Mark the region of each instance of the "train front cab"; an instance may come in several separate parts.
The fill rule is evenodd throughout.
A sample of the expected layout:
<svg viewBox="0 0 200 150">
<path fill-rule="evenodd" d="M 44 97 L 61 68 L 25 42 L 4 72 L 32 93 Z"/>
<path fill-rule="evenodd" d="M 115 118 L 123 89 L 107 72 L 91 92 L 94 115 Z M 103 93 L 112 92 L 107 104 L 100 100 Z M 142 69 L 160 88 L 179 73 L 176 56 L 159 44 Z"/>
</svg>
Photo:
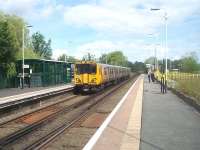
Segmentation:
<svg viewBox="0 0 200 150">
<path fill-rule="evenodd" d="M 91 62 L 81 62 L 83 63 L 79 63 L 75 64 L 75 73 L 74 77 L 75 87 L 75 91 L 76 93 L 82 91 L 90 91 L 96 88 L 100 85 L 102 79 L 101 76 L 100 66 L 98 64 Z"/>
</svg>

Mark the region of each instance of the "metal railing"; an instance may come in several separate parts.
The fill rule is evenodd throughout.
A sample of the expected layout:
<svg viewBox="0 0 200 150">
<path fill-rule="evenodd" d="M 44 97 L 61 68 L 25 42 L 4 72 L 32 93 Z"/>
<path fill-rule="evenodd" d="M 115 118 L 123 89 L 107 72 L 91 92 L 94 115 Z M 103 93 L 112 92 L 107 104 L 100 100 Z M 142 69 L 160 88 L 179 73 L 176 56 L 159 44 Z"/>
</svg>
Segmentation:
<svg viewBox="0 0 200 150">
<path fill-rule="evenodd" d="M 168 72 L 166 78 L 161 72 L 157 71 L 154 72 L 156 78 L 161 84 L 161 93 L 164 87 L 165 89 L 165 86 L 170 88 L 177 89 L 177 90 L 187 94 L 198 99 L 200 99 L 199 88 L 200 90 L 200 74 L 189 73 L 177 72 Z M 166 80 L 166 84 L 165 85 L 165 80 Z"/>
</svg>

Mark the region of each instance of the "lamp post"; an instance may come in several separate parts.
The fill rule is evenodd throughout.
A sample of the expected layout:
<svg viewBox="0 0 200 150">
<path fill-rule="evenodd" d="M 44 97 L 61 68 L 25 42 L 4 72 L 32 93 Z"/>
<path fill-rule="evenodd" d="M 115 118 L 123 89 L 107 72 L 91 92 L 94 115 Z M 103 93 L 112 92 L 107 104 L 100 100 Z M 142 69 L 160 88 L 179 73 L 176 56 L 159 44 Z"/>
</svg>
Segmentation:
<svg viewBox="0 0 200 150">
<path fill-rule="evenodd" d="M 157 54 L 157 47 L 158 43 L 157 45 L 156 42 L 155 42 L 154 47 L 154 70 L 157 70 L 158 69 L 158 65 Z M 157 34 L 155 33 L 156 34 L 151 33 L 153 34 L 148 34 L 151 38 L 155 38 L 155 41 L 158 41 L 157 40 Z"/>
<path fill-rule="evenodd" d="M 165 28 L 165 54 L 166 52 L 165 57 L 165 71 L 166 81 L 167 79 L 167 51 L 168 47 L 167 46 L 167 24 L 168 16 L 167 18 L 167 14 L 166 10 L 164 14 Z M 154 11 L 158 11 L 162 9 L 157 8 L 152 8 L 149 10 Z"/>
<path fill-rule="evenodd" d="M 24 30 L 24 25 L 22 28 L 22 90 L 24 87 L 24 33 L 25 35 Z M 28 28 L 29 28 L 33 27 L 30 25 L 25 26 Z"/>
<path fill-rule="evenodd" d="M 67 43 L 67 47 L 69 48 L 70 51 L 70 46 L 72 43 L 72 41 L 68 41 Z M 67 54 L 65 54 L 65 62 L 67 62 Z M 69 58 L 69 57 L 68 56 L 68 58 Z"/>
</svg>

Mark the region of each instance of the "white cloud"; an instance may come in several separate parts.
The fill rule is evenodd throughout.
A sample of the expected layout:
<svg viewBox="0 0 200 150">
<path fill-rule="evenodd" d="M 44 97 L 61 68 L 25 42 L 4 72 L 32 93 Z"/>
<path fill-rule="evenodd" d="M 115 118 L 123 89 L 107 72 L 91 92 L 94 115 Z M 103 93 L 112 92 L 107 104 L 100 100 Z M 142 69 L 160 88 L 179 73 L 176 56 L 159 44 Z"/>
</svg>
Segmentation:
<svg viewBox="0 0 200 150">
<path fill-rule="evenodd" d="M 53 52 L 52 58 L 55 60 L 57 60 L 58 57 L 63 54 L 69 54 L 67 52 L 69 51 L 66 49 L 61 49 L 63 48 L 59 49 L 54 49 Z"/>
<path fill-rule="evenodd" d="M 33 8 L 38 2 L 38 0 L 0 0 L 0 8 L 6 11 L 8 11 L 19 12 L 19 13 L 24 11 L 25 12 Z"/>
<path fill-rule="evenodd" d="M 17 14 L 22 15 L 33 10 L 33 9 L 39 2 L 39 0 L 0 0 L 0 9 L 7 12 L 12 13 L 13 13 Z"/>
<path fill-rule="evenodd" d="M 89 51 L 99 57 L 102 53 L 106 53 L 117 49 L 123 50 L 124 54 L 129 57 L 130 60 L 143 60 L 153 54 L 153 45 L 147 46 L 145 41 L 135 41 L 136 37 L 142 38 L 147 36 L 148 33 L 157 32 L 161 26 L 163 27 L 163 11 L 157 12 L 151 12 L 149 8 L 160 8 L 168 12 L 169 20 L 169 24 L 171 27 L 175 24 L 180 24 L 195 13 L 200 14 L 200 0 L 141 0 L 101 0 L 91 3 L 79 4 L 67 6 L 57 1 L 47 0 L 39 1 L 41 0 L 0 0 L 0 10 L 22 16 L 29 21 L 33 18 L 37 20 L 39 25 L 42 24 L 41 18 L 55 17 L 54 14 L 58 13 L 65 18 L 59 18 L 64 20 L 67 25 L 75 26 L 81 29 L 89 28 L 96 31 L 98 39 L 94 37 L 94 41 L 80 45 L 76 50 L 74 55 L 80 58 Z M 183 51 L 185 47 L 181 44 L 176 42 L 172 43 L 176 46 L 171 46 L 169 41 L 169 52 L 172 57 L 176 57 L 187 50 Z M 58 49 L 53 51 L 53 57 L 56 58 L 61 54 L 66 53 L 67 49 Z M 160 58 L 164 56 L 164 48 L 157 52 Z M 163 30 L 161 34 L 160 38 L 164 37 Z M 180 38 L 182 44 L 185 40 L 181 37 Z M 199 34 L 196 37 L 197 40 L 199 38 Z M 67 34 L 65 39 L 69 38 Z M 131 43 L 130 39 L 134 39 Z M 51 39 L 55 41 L 58 39 Z M 80 41 L 79 37 L 76 38 Z M 88 38 L 88 35 L 84 36 Z M 192 48 L 197 46 L 193 46 Z"/>
<path fill-rule="evenodd" d="M 51 15 L 56 11 L 62 12 L 61 11 L 63 10 L 63 6 L 61 4 L 57 4 L 56 1 L 46 0 L 40 1 L 42 0 L 0 0 L 0 10 L 1 10 L 5 12 L 18 15 L 25 18 L 29 20 L 32 19 L 36 19 L 40 20 L 42 17 L 42 19 L 47 18 Z"/>
<path fill-rule="evenodd" d="M 164 17 L 164 9 L 168 14 L 168 23 L 171 27 L 174 24 L 180 24 L 184 22 L 187 18 L 192 16 L 195 13 L 199 13 L 200 8 L 200 4 L 199 0 L 193 0 L 189 1 L 181 0 L 172 1 L 166 0 L 156 0 L 158 1 L 150 0 L 136 0 L 132 1 L 128 0 L 101 0 L 94 4 L 95 3 L 87 4 L 81 4 L 69 7 L 65 10 L 64 17 L 66 24 L 75 26 L 79 28 L 85 27 L 93 29 L 97 33 L 106 37 L 102 39 L 109 39 L 107 40 L 95 40 L 92 42 L 84 44 L 78 47 L 76 56 L 80 57 L 89 52 L 95 54 L 98 58 L 101 53 L 112 51 L 117 49 L 121 49 L 130 60 L 143 60 L 148 57 L 154 55 L 154 45 L 147 46 L 145 42 L 132 42 L 127 42 L 127 39 L 133 39 L 139 35 L 142 37 L 146 37 L 148 33 L 152 33 L 153 32 L 162 34 L 159 38 L 164 37 L 163 33 Z M 169 50 L 167 54 L 170 58 L 174 58 L 178 55 L 182 55 L 184 47 L 178 49 L 172 47 L 169 42 L 168 46 Z M 161 58 L 165 57 L 165 50 L 159 46 L 157 48 L 157 56 Z M 154 12 L 150 11 L 150 8 L 161 8 L 161 11 Z M 158 31 L 161 26 L 163 32 Z M 108 35 L 115 35 L 110 38 L 105 38 L 110 36 Z M 121 37 L 124 37 L 124 40 L 121 40 Z M 120 37 L 120 41 L 116 39 Z"/>
<path fill-rule="evenodd" d="M 41 15 L 42 17 L 46 17 L 50 16 L 53 12 L 54 10 L 52 6 L 50 5 L 41 11 Z"/>
<path fill-rule="evenodd" d="M 149 33 L 155 31 L 157 27 L 163 24 L 163 18 L 164 12 L 160 10 L 160 13 L 156 12 L 150 12 L 150 8 L 158 7 L 168 12 L 169 19 L 169 23 L 175 23 L 180 22 L 195 12 L 199 10 L 200 6 L 198 0 L 184 1 L 186 0 L 166 1 L 161 0 L 153 1 L 145 0 L 141 1 L 137 0 L 136 1 L 124 0 L 123 1 L 119 0 L 102 0 L 95 5 L 94 3 L 90 4 L 82 4 L 70 7 L 65 11 L 64 16 L 66 24 L 74 25 L 78 27 L 88 27 L 100 32 L 110 33 L 129 34 L 127 33 L 143 34 Z"/>
<path fill-rule="evenodd" d="M 144 41 L 139 40 L 133 43 L 129 42 L 121 42 L 103 41 L 95 41 L 81 45 L 77 48 L 76 52 L 75 57 L 80 58 L 88 53 L 88 52 L 94 55 L 98 58 L 100 56 L 105 53 L 108 53 L 112 51 L 119 50 L 123 51 L 124 55 L 127 56 L 130 61 L 137 61 L 135 60 L 143 61 L 147 58 L 151 56 L 154 56 L 154 53 L 155 45 L 148 45 L 143 42 Z M 161 48 L 161 46 L 157 46 L 157 57 L 159 58 L 163 58 L 164 56 L 164 48 Z"/>
<path fill-rule="evenodd" d="M 154 16 L 153 18 L 152 14 L 143 12 L 139 12 L 131 9 L 126 10 L 122 10 L 113 8 L 113 9 L 102 6 L 98 6 L 94 5 L 84 4 L 85 5 L 80 5 L 69 8 L 67 10 L 64 15 L 65 20 L 67 24 L 75 25 L 78 27 L 84 26 L 85 27 L 89 27 L 97 31 L 111 32 L 113 33 L 117 32 L 118 33 L 128 34 L 129 33 L 145 33 L 152 32 L 152 30 L 151 26 L 156 26 L 155 21 L 158 19 Z M 148 16 L 152 16 L 152 17 L 148 17 Z"/>
<path fill-rule="evenodd" d="M 116 45 L 110 41 L 105 41 L 101 40 L 103 41 L 96 41 L 88 43 L 86 43 L 82 45 L 79 46 L 76 51 L 75 57 L 79 58 L 79 59 L 81 58 L 88 53 L 90 53 L 94 55 L 96 56 L 94 57 L 98 57 L 102 55 L 101 54 L 110 52 L 111 51 L 115 49 L 116 49 Z"/>
</svg>

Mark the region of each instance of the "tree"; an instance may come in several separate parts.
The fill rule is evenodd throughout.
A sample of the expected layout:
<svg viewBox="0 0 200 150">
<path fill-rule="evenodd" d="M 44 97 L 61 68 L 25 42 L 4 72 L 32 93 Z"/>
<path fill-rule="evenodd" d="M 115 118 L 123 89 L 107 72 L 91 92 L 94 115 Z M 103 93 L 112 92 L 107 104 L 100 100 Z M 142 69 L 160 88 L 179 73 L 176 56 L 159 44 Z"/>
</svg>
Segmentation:
<svg viewBox="0 0 200 150">
<path fill-rule="evenodd" d="M 12 63 L 14 63 L 16 59 L 16 55 L 19 49 L 18 48 L 18 44 L 16 39 L 16 35 L 13 31 L 12 33 L 12 25 L 11 27 L 8 21 L 1 21 L 0 24 L 0 64 L 3 68 L 6 73 L 7 76 L 12 76 L 15 72 L 15 70 L 12 71 L 14 64 Z"/>
<path fill-rule="evenodd" d="M 148 58 L 147 58 L 144 63 L 146 64 L 150 64 L 154 65 L 155 63 L 156 58 L 152 56 Z"/>
<path fill-rule="evenodd" d="M 102 54 L 99 59 L 99 62 L 102 63 L 107 64 L 107 54 Z"/>
<path fill-rule="evenodd" d="M 24 53 L 25 59 L 40 59 L 41 57 L 37 54 L 30 48 L 28 49 L 29 48 L 25 48 Z M 18 51 L 16 56 L 18 60 L 21 60 L 22 58 L 22 51 Z"/>
<path fill-rule="evenodd" d="M 95 55 L 91 54 L 92 53 L 87 53 L 87 54 L 83 56 L 82 60 L 87 61 L 96 61 Z"/>
<path fill-rule="evenodd" d="M 25 33 L 24 36 L 25 42 L 25 46 L 29 49 L 31 49 L 30 39 L 29 35 L 29 31 L 27 27 L 26 28 L 26 23 L 22 18 L 15 15 L 11 15 L 5 14 L 2 12 L 0 12 L 0 21 L 7 21 L 9 24 L 11 32 L 13 32 L 13 34 L 15 34 L 18 47 L 18 49 L 21 49 L 22 47 L 22 29 L 24 28 Z"/>
<path fill-rule="evenodd" d="M 51 59 L 52 53 L 51 42 L 50 38 L 46 43 L 44 36 L 41 33 L 37 32 L 32 35 L 32 40 L 33 48 L 34 52 L 38 54 L 41 57 L 47 59 Z"/>
<path fill-rule="evenodd" d="M 22 18 L 15 15 L 11 15 L 5 14 L 2 12 L 0 12 L 0 22 L 4 22 L 7 21 L 9 25 L 9 29 L 11 33 L 15 35 L 15 40 L 18 51 L 16 55 L 16 59 L 22 59 L 22 29 L 24 28 L 24 42 L 25 50 L 25 58 L 39 58 L 39 56 L 35 53 L 34 53 L 31 42 L 31 38 L 29 36 L 29 31 L 24 20 Z"/>
<path fill-rule="evenodd" d="M 65 61 L 65 58 L 67 62 L 71 62 L 74 63 L 78 60 L 76 59 L 72 56 L 68 56 L 65 54 L 63 54 L 58 57 L 58 61 Z"/>
<path fill-rule="evenodd" d="M 121 51 L 116 51 L 109 53 L 107 59 L 108 59 L 108 63 L 113 65 L 126 66 L 127 66 L 127 59 Z"/>
<path fill-rule="evenodd" d="M 197 72 L 199 71 L 199 67 L 197 58 L 195 53 L 191 53 L 190 55 L 186 56 L 185 56 L 180 60 L 181 62 L 181 71 L 186 72 L 190 72 L 192 73 Z"/>
<path fill-rule="evenodd" d="M 144 72 L 146 69 L 145 64 L 142 62 L 137 62 L 137 61 L 133 64 L 132 62 L 131 66 L 128 67 L 130 67 L 132 72 Z M 129 64 L 130 66 L 130 61 Z"/>
<path fill-rule="evenodd" d="M 113 51 L 113 52 L 106 54 L 102 54 L 102 55 L 99 59 L 99 60 L 101 63 L 105 63 L 113 65 L 125 66 L 129 66 L 128 65 L 127 57 L 125 56 L 124 55 L 121 51 Z"/>
<path fill-rule="evenodd" d="M 15 61 L 22 58 L 22 29 L 24 28 L 25 33 L 24 37 L 25 41 L 25 58 L 38 58 L 37 54 L 35 54 L 30 43 L 29 30 L 27 29 L 25 21 L 22 18 L 15 15 L 11 15 L 0 12 L 0 68 L 3 73 L 1 73 L 5 75 L 8 77 L 16 75 L 16 72 Z"/>
</svg>

